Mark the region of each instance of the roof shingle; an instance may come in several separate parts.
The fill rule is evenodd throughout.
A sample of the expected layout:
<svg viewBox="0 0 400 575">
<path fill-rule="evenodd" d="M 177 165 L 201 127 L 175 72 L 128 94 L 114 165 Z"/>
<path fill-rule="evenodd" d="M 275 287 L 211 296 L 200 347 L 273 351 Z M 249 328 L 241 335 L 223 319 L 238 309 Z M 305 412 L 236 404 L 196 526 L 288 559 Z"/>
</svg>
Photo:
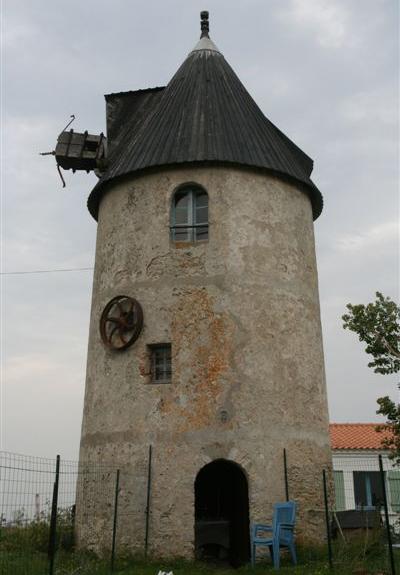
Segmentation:
<svg viewBox="0 0 400 575">
<path fill-rule="evenodd" d="M 206 34 L 201 39 L 164 89 L 131 92 L 124 96 L 119 94 L 114 103 L 110 95 L 106 101 L 111 112 L 113 129 L 108 132 L 109 154 L 109 166 L 90 195 L 88 202 L 89 211 L 97 219 L 98 207 L 107 184 L 116 178 L 157 167 L 175 166 L 189 163 L 218 164 L 233 164 L 265 170 L 294 182 L 310 196 L 314 219 L 320 215 L 323 203 L 321 194 L 310 178 L 314 162 L 272 123 L 264 115 L 223 56 Z"/>
<path fill-rule="evenodd" d="M 382 440 L 390 436 L 390 431 L 376 431 L 377 423 L 344 423 L 342 424 L 330 424 L 330 431 L 331 445 L 332 449 L 357 450 L 363 449 L 370 450 L 385 449 L 382 445 Z"/>
</svg>

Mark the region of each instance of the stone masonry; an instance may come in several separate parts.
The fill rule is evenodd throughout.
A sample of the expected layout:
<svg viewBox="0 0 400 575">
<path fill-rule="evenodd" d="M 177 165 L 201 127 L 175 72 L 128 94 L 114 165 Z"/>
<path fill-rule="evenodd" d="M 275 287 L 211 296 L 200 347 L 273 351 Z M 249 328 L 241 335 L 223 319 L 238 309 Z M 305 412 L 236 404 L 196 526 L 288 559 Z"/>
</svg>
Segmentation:
<svg viewBox="0 0 400 575">
<path fill-rule="evenodd" d="M 100 202 L 80 461 L 121 466 L 119 542 L 133 552 L 142 552 L 144 539 L 148 446 L 153 445 L 153 458 L 149 550 L 152 555 L 194 557 L 194 483 L 199 470 L 209 462 L 221 458 L 237 463 L 248 477 L 250 521 L 270 521 L 273 503 L 284 500 L 283 448 L 287 450 L 290 497 L 299 503 L 297 537 L 318 542 L 324 537 L 322 469 L 331 465 L 326 392 L 311 200 L 300 188 L 268 173 L 245 167 L 198 165 L 162 168 L 114 182 Z M 209 195 L 209 240 L 190 244 L 172 242 L 169 229 L 172 197 L 176 189 L 184 183 L 199 183 Z M 143 307 L 144 327 L 136 343 L 124 352 L 112 352 L 103 345 L 99 331 L 99 319 L 106 303 L 117 294 L 135 297 Z M 76 509 L 79 542 L 100 551 L 111 546 L 112 511 L 109 497 L 93 502 L 90 524 L 82 522 L 82 510 Z M 149 345 L 167 342 L 172 344 L 172 384 L 150 384 Z"/>
</svg>

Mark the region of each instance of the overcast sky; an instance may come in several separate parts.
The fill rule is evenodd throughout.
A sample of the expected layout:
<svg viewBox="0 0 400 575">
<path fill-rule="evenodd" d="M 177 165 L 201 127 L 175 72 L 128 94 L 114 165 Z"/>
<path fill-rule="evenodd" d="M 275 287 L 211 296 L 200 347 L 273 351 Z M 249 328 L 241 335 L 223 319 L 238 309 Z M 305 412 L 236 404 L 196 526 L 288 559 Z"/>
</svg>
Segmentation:
<svg viewBox="0 0 400 575">
<path fill-rule="evenodd" d="M 267 117 L 315 160 L 313 179 L 324 195 L 324 211 L 315 224 L 330 417 L 332 422 L 376 421 L 376 397 L 387 394 L 396 397 L 396 377 L 375 375 L 367 368 L 368 358 L 356 336 L 342 329 L 341 317 L 347 303 L 371 302 L 377 289 L 399 301 L 399 120 L 398 116 L 399 2 L 395 0 L 212 0 L 112 0 L 3 0 L 2 71 L 2 272 L 94 266 L 96 224 L 86 209 L 86 197 L 96 181 L 95 175 L 63 172 L 68 186 L 63 190 L 53 157 L 41 157 L 37 153 L 54 149 L 57 135 L 73 113 L 77 116 L 73 129 L 95 133 L 105 131 L 105 93 L 165 85 L 199 38 L 199 10 L 209 9 L 211 36 Z M 2 449 L 35 455 L 77 458 L 84 391 L 92 271 L 2 276 Z"/>
</svg>

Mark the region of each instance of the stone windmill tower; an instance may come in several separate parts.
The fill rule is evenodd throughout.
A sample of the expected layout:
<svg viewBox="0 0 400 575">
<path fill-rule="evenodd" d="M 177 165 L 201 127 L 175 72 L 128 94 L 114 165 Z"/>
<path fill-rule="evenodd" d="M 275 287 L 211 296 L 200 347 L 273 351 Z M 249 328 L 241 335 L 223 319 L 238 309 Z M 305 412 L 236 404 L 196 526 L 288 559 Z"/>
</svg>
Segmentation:
<svg viewBox="0 0 400 575">
<path fill-rule="evenodd" d="M 327 405 L 313 226 L 322 209 L 322 196 L 310 179 L 313 161 L 264 116 L 209 36 L 208 12 L 201 13 L 201 38 L 166 87 L 107 95 L 107 165 L 88 200 L 89 211 L 98 222 L 97 242 L 80 459 L 84 461 L 118 462 L 122 469 L 120 534 L 132 551 L 143 551 L 148 455 L 149 444 L 153 447 L 149 551 L 157 555 L 193 557 L 194 551 L 228 553 L 233 564 L 247 560 L 249 521 L 270 519 L 273 503 L 285 500 L 283 450 L 288 451 L 290 495 L 299 505 L 298 534 L 317 540 L 322 534 L 321 468 L 330 464 Z M 98 542 L 111 540 L 105 524 L 93 517 L 92 525 Z M 103 512 L 99 501 L 96 512 Z"/>
</svg>

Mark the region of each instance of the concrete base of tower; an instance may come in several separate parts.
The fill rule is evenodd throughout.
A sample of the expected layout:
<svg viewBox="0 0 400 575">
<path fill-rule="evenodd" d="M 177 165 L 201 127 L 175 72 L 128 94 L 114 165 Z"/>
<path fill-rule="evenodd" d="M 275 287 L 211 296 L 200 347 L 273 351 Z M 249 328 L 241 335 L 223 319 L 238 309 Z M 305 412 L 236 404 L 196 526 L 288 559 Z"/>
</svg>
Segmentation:
<svg viewBox="0 0 400 575">
<path fill-rule="evenodd" d="M 100 554 L 109 553 L 112 542 L 116 470 L 121 454 L 131 461 L 120 466 L 120 488 L 118 502 L 116 541 L 117 553 L 144 555 L 147 528 L 147 556 L 159 558 L 209 559 L 227 561 L 236 566 L 249 561 L 249 530 L 251 522 L 271 523 L 273 503 L 286 500 L 283 451 L 286 447 L 289 497 L 298 504 L 296 538 L 304 544 L 321 544 L 326 540 L 322 473 L 323 468 L 330 472 L 330 453 L 329 446 L 303 440 L 292 440 L 269 449 L 267 445 L 255 445 L 252 454 L 231 442 L 210 444 L 195 452 L 191 446 L 182 444 L 171 447 L 153 444 L 150 486 L 148 482 L 148 449 L 136 449 L 132 446 L 114 444 L 101 449 L 83 448 L 88 461 L 94 461 L 101 454 L 101 461 L 110 461 L 109 472 L 105 463 L 93 474 L 93 464 L 83 465 L 78 490 L 76 517 L 77 544 L 81 548 L 87 548 Z M 147 496 L 149 487 L 148 527 L 147 522 Z"/>
</svg>

